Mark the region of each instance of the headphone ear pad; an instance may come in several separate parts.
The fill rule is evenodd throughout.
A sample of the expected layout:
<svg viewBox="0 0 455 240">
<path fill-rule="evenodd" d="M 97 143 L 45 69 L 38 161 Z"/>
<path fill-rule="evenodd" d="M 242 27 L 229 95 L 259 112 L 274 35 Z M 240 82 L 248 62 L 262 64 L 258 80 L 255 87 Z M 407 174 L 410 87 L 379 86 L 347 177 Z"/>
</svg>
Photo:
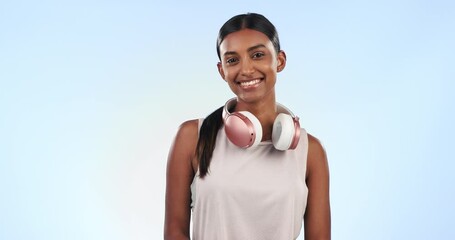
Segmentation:
<svg viewBox="0 0 455 240">
<path fill-rule="evenodd" d="M 229 114 L 224 120 L 225 128 L 225 132 L 230 142 L 237 146 L 242 148 L 246 148 L 256 146 L 261 142 L 262 138 L 262 127 L 259 120 L 251 113 L 247 111 L 240 111 Z"/>
<path fill-rule="evenodd" d="M 259 120 L 251 113 L 247 111 L 239 111 L 238 113 L 242 114 L 246 117 L 251 121 L 254 133 L 254 140 L 250 147 L 253 147 L 258 146 L 262 139 L 262 126 Z"/>
<path fill-rule="evenodd" d="M 276 118 L 273 125 L 272 136 L 272 142 L 274 146 L 277 150 L 283 150 L 281 151 L 287 150 L 290 148 L 296 133 L 294 122 L 294 121 L 291 115 L 283 113 L 280 113 Z"/>
</svg>

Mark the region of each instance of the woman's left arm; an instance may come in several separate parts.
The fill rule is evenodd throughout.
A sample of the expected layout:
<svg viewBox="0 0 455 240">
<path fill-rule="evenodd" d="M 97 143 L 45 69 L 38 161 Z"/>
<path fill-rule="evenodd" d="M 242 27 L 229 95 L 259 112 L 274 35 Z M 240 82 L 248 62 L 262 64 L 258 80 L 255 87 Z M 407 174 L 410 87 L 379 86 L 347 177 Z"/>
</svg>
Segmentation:
<svg viewBox="0 0 455 240">
<path fill-rule="evenodd" d="M 308 134 L 309 143 L 308 152 L 306 182 L 308 189 L 308 198 L 306 210 L 304 217 L 305 240 L 331 240 L 331 219 L 329 193 L 329 171 L 327 157 L 324 148 L 318 139 Z"/>
</svg>

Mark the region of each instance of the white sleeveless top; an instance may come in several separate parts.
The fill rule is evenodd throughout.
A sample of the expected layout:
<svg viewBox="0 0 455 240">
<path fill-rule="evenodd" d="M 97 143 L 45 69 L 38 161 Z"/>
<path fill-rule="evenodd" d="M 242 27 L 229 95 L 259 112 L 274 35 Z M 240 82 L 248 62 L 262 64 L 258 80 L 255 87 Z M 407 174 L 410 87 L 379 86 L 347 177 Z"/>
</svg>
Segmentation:
<svg viewBox="0 0 455 240">
<path fill-rule="evenodd" d="M 280 151 L 275 149 L 270 141 L 261 142 L 259 146 L 253 148 L 243 149 L 234 145 L 228 140 L 223 126 L 218 133 L 215 147 L 209 169 L 209 173 L 202 179 L 196 174 L 191 185 L 192 203 L 193 240 L 293 240 L 299 236 L 307 201 L 308 190 L 305 181 L 308 146 L 308 137 L 306 131 L 302 128 L 299 144 L 295 150 Z"/>
</svg>

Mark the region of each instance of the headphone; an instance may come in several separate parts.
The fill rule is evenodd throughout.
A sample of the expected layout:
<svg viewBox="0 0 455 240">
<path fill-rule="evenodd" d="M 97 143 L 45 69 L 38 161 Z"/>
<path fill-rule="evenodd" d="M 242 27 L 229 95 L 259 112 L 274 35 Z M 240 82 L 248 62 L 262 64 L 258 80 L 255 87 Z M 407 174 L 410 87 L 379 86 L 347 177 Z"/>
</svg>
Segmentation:
<svg viewBox="0 0 455 240">
<path fill-rule="evenodd" d="M 247 111 L 229 112 L 229 109 L 233 109 L 233 108 L 237 102 L 235 97 L 226 102 L 222 115 L 225 127 L 225 132 L 229 140 L 238 147 L 247 148 L 256 146 L 262 141 L 262 126 L 259 120 L 251 113 Z M 282 151 L 296 148 L 300 137 L 300 127 L 299 118 L 292 113 L 291 111 L 281 104 L 277 103 L 277 110 L 279 113 L 274 122 L 272 132 L 272 142 L 275 148 Z"/>
</svg>

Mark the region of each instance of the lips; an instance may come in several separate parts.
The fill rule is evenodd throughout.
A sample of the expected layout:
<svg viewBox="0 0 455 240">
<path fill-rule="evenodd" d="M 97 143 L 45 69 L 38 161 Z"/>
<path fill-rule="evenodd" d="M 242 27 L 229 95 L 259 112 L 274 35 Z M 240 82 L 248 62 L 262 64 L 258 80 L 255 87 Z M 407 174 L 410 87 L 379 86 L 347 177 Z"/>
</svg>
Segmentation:
<svg viewBox="0 0 455 240">
<path fill-rule="evenodd" d="M 244 81 L 237 81 L 237 85 L 238 84 L 242 87 L 246 88 L 254 86 L 260 83 L 263 79 L 264 78 L 255 78 L 257 79 L 253 79 Z"/>
</svg>

